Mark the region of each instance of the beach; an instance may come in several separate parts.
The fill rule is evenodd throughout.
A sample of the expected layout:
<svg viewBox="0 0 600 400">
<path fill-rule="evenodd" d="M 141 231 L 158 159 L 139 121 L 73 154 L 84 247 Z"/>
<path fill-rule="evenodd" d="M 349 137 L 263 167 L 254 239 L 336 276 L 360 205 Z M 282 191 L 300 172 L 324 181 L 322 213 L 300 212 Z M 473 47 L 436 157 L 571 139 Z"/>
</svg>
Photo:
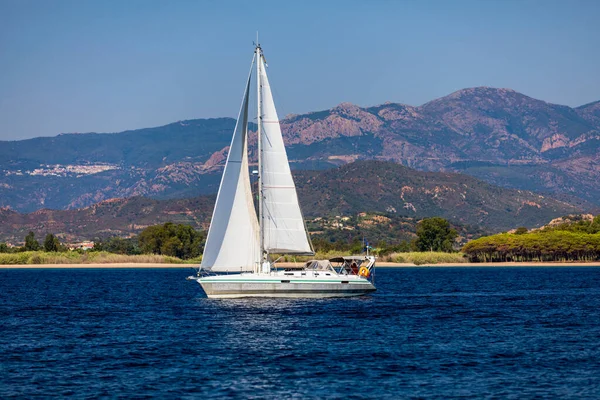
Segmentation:
<svg viewBox="0 0 600 400">
<path fill-rule="evenodd" d="M 86 263 L 84 264 L 20 264 L 0 265 L 0 269 L 14 268 L 29 269 L 36 269 L 67 268 L 76 269 L 87 268 L 91 269 L 98 268 L 110 269 L 119 268 L 194 268 L 198 266 L 194 264 L 157 263 Z"/>
<path fill-rule="evenodd" d="M 600 262 L 494 262 L 472 263 L 449 263 L 416 265 L 411 263 L 400 263 L 383 262 L 379 263 L 376 263 L 376 267 L 380 268 L 415 267 L 596 267 L 600 266 Z"/>
</svg>

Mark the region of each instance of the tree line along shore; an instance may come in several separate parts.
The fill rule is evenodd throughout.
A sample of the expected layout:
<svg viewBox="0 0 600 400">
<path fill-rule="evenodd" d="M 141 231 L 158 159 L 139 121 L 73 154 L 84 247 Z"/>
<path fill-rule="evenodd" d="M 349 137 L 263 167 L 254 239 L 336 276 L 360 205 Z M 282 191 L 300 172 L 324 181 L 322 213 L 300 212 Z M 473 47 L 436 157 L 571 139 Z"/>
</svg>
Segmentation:
<svg viewBox="0 0 600 400">
<path fill-rule="evenodd" d="M 513 233 L 505 233 L 479 238 L 468 243 L 461 249 L 470 262 L 587 262 L 600 261 L 600 215 L 591 220 L 581 220 L 574 222 L 569 222 L 529 232 L 526 228 L 519 228 Z"/>
<path fill-rule="evenodd" d="M 279 262 L 303 262 L 311 258 L 326 259 L 345 254 L 359 254 L 367 249 L 378 257 L 379 262 L 420 265 L 508 262 L 600 262 L 600 215 L 593 219 L 578 219 L 532 231 L 522 227 L 512 232 L 482 237 L 471 241 L 460 249 L 455 248 L 456 231 L 447 220 L 437 217 L 423 219 L 418 223 L 415 239 L 410 242 L 388 243 L 380 242 L 373 246 L 356 237 L 349 241 L 329 241 L 322 238 L 313 241 L 316 253 L 314 257 L 300 257 L 282 256 Z M 190 225 L 166 223 L 145 228 L 138 236 L 131 238 L 114 237 L 101 240 L 95 240 L 91 249 L 87 250 L 78 249 L 70 250 L 53 234 L 47 234 L 41 244 L 37 241 L 33 232 L 29 232 L 22 246 L 9 248 L 5 243 L 0 243 L 0 265 L 75 264 L 143 263 L 156 264 L 200 264 L 207 232 L 194 230 Z"/>
</svg>

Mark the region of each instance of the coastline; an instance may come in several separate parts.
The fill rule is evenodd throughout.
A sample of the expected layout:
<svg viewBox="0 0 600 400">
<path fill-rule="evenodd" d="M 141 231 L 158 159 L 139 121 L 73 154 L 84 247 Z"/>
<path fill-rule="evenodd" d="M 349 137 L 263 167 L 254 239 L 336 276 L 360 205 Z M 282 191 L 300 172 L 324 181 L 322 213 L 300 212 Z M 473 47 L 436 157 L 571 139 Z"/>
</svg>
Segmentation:
<svg viewBox="0 0 600 400">
<path fill-rule="evenodd" d="M 448 267 L 452 268 L 459 267 L 488 267 L 490 268 L 497 267 L 600 267 L 600 262 L 524 262 L 520 263 L 512 262 L 486 263 L 457 263 L 427 264 L 419 265 L 407 263 L 377 262 L 375 268 L 412 268 L 417 267 L 421 268 L 432 267 L 444 268 Z M 181 264 L 159 263 L 88 263 L 85 264 L 0 264 L 0 269 L 82 269 L 86 268 L 93 269 L 138 268 L 174 268 L 187 269 L 197 267 L 197 264 Z M 304 263 L 293 263 L 288 262 L 277 264 L 281 267 L 289 267 L 301 265 Z"/>
<path fill-rule="evenodd" d="M 196 267 L 196 264 L 157 263 L 87 263 L 85 264 L 0 264 L 0 269 L 64 269 L 83 269 L 87 268 L 92 269 L 104 269 L 127 268 L 192 268 Z"/>
<path fill-rule="evenodd" d="M 416 265 L 411 263 L 402 263 L 402 264 L 386 262 L 379 263 L 375 263 L 377 268 L 387 268 L 410 267 L 600 267 L 600 262 L 494 262 L 472 263 L 451 263 L 429 264 Z"/>
</svg>

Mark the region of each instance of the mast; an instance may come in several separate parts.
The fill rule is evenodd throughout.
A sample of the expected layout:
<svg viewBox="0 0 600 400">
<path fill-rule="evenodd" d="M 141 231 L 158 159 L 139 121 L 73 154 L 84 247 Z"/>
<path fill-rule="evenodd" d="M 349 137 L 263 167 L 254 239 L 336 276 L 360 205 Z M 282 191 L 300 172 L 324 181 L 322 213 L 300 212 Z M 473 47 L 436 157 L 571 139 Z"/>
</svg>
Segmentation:
<svg viewBox="0 0 600 400">
<path fill-rule="evenodd" d="M 260 58 L 262 54 L 261 48 L 258 42 L 258 32 L 257 35 L 256 53 L 257 67 L 257 130 L 258 152 L 258 168 L 259 172 L 258 176 L 259 212 L 259 226 L 260 246 L 259 244 L 260 252 L 260 256 L 259 263 L 257 267 L 257 272 L 261 271 L 263 262 L 265 257 L 264 254 L 264 228 L 263 220 L 264 216 L 263 209 L 263 179 L 262 160 L 263 156 L 262 151 L 262 110 L 261 87 L 262 83 L 261 76 L 261 65 Z"/>
</svg>

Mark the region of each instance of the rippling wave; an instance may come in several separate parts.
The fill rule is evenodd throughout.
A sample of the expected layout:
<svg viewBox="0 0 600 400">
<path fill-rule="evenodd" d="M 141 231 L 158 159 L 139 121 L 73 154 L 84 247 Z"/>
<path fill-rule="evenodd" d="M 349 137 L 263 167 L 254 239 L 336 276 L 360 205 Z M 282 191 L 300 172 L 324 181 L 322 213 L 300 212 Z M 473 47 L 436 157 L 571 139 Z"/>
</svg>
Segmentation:
<svg viewBox="0 0 600 400">
<path fill-rule="evenodd" d="M 0 398 L 66 396 L 82 397 L 273 398 L 488 398 L 600 398 L 600 268 L 404 268 L 377 270 L 377 293 L 364 297 L 320 300 L 286 299 L 208 300 L 195 282 L 186 281 L 187 269 L 102 269 L 0 270 Z"/>
</svg>

